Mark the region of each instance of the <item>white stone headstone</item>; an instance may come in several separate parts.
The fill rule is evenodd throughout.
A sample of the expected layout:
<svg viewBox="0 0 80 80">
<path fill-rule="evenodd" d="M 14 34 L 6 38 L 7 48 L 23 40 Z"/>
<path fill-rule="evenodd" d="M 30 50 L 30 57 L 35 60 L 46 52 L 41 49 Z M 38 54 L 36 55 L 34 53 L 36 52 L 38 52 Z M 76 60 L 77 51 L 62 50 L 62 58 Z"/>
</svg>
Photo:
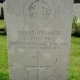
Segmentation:
<svg viewBox="0 0 80 80">
<path fill-rule="evenodd" d="M 6 0 L 3 4 L 4 16 L 4 30 L 6 33 Z"/>
<path fill-rule="evenodd" d="M 0 2 L 0 4 L 0 18 L 1 16 L 1 8 L 2 6 Z"/>
<path fill-rule="evenodd" d="M 74 12 L 74 16 L 78 17 L 79 19 L 80 17 L 80 3 L 77 3 L 73 5 Z"/>
<path fill-rule="evenodd" d="M 2 2 L 1 4 L 0 2 L 0 17 L 2 17 L 2 14 L 1 9 L 3 6 Z"/>
<path fill-rule="evenodd" d="M 70 47 L 70 39 L 71 31 L 72 17 L 72 13 L 73 1 L 71 0 L 6 0 L 6 22 L 8 39 L 8 43 L 9 59 L 10 78 L 12 80 L 67 80 L 68 67 L 68 63 Z"/>
</svg>

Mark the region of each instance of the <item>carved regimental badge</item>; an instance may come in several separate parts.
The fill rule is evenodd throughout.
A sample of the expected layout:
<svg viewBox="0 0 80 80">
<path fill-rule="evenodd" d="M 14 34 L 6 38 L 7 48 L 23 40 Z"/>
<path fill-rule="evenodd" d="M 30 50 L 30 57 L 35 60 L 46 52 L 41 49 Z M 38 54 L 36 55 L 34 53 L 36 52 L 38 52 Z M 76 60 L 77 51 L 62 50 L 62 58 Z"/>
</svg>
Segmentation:
<svg viewBox="0 0 80 80">
<path fill-rule="evenodd" d="M 53 7 L 54 5 L 52 1 L 50 0 L 27 0 L 24 6 L 24 14 L 27 21 L 28 22 L 30 22 L 28 23 L 34 26 L 45 26 L 49 24 L 49 22 L 50 24 L 53 19 L 54 15 L 55 12 Z"/>
</svg>

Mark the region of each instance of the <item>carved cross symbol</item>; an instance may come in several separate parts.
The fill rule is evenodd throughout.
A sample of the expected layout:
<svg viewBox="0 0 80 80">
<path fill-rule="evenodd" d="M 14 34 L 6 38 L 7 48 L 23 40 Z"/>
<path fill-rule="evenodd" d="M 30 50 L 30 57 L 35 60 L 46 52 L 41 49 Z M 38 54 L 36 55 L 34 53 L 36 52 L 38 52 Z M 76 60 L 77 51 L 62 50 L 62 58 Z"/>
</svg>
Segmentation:
<svg viewBox="0 0 80 80">
<path fill-rule="evenodd" d="M 52 67 L 50 66 L 40 66 L 39 63 L 39 56 L 40 52 L 37 52 L 37 66 L 26 66 L 26 69 L 37 69 L 37 80 L 40 80 L 38 79 L 43 77 L 39 75 L 39 69 L 50 68 Z"/>
</svg>

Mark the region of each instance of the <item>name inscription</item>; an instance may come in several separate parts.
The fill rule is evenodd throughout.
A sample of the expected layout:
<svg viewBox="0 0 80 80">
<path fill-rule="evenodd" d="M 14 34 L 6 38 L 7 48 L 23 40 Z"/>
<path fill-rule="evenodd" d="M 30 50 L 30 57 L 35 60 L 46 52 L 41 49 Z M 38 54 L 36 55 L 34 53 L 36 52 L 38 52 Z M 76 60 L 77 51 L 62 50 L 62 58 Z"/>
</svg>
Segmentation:
<svg viewBox="0 0 80 80">
<path fill-rule="evenodd" d="M 37 49 L 38 51 L 38 49 L 41 50 L 45 49 L 46 50 L 60 50 L 62 47 L 63 45 L 64 47 L 68 45 L 64 40 L 64 39 L 60 37 L 61 35 L 61 31 L 19 31 L 17 32 L 18 38 L 18 40 L 17 41 L 9 42 L 9 46 L 12 47 L 10 46 L 14 46 L 19 49 L 26 49 L 30 50 L 28 49 L 33 50 Z"/>
</svg>

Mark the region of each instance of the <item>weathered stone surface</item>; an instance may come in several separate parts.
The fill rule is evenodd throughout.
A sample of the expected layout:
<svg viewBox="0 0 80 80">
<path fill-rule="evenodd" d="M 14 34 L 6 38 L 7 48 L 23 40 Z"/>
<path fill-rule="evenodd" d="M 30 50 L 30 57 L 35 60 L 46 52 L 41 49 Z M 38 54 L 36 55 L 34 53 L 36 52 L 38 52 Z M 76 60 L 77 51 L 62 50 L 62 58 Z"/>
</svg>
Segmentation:
<svg viewBox="0 0 80 80">
<path fill-rule="evenodd" d="M 9 57 L 10 75 L 10 79 L 13 80 L 67 80 L 68 59 L 69 58 L 70 42 L 71 29 L 72 19 L 72 9 L 73 5 L 72 4 L 72 0 L 32 0 L 7 0 L 6 3 L 6 17 L 7 23 L 6 21 L 8 40 L 8 45 Z"/>
</svg>

